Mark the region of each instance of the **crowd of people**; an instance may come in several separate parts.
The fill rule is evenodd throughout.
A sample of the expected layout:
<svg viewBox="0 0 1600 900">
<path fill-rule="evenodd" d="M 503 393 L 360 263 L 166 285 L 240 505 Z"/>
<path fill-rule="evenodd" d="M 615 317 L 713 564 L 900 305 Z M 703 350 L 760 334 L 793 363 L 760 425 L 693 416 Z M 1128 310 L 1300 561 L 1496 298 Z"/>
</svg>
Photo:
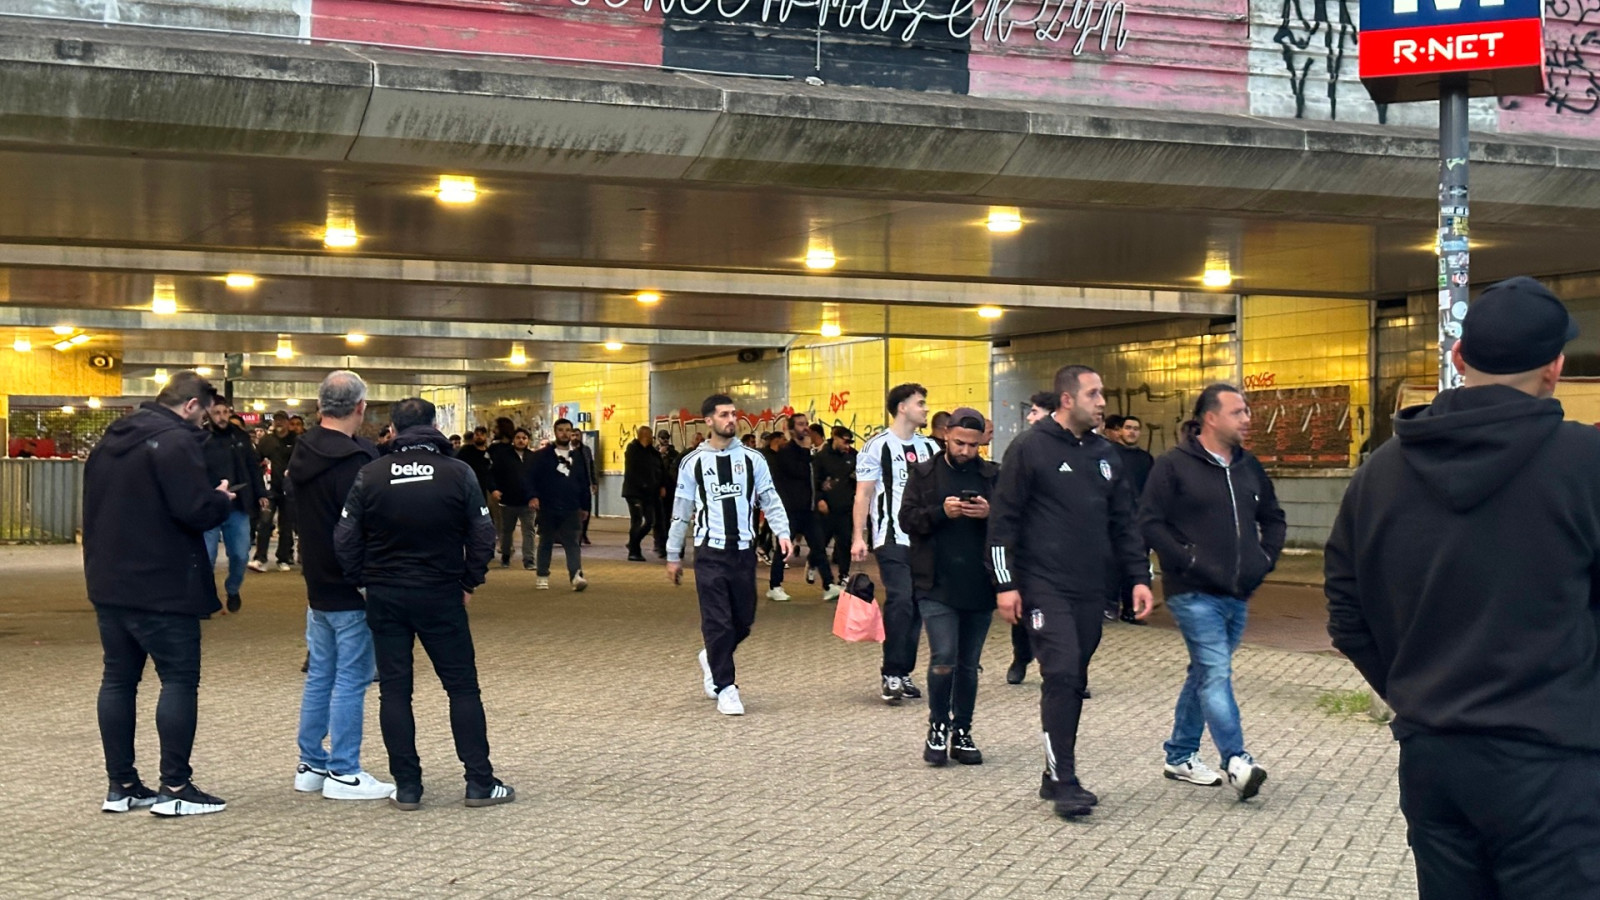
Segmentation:
<svg viewBox="0 0 1600 900">
<path fill-rule="evenodd" d="M 1093 368 L 1069 364 L 1030 403 L 1028 423 L 997 462 L 984 458 L 994 420 L 971 406 L 929 416 L 927 390 L 909 382 L 887 391 L 888 426 L 856 450 L 849 429 L 816 427 L 801 414 L 754 446 L 739 438 L 739 410 L 726 394 L 704 399 L 706 437 L 680 456 L 666 434 L 641 429 L 624 454 L 629 560 L 640 561 L 649 535 L 675 586 L 691 554 L 700 613 L 702 690 L 725 716 L 746 713 L 734 657 L 756 624 L 759 567 L 769 565 L 767 598 L 787 602 L 783 573 L 805 540 L 807 566 L 834 600 L 853 567 L 875 557 L 884 629 L 878 696 L 891 705 L 924 697 L 914 679 L 921 633 L 928 635 L 926 763 L 982 764 L 973 728 L 982 653 L 994 615 L 1013 626 L 1011 684 L 1038 663 L 1043 769 L 1038 793 L 1064 819 L 1091 815 L 1100 799 L 1081 782 L 1076 750 L 1092 660 L 1107 620 L 1140 623 L 1154 607 L 1152 553 L 1159 562 L 1165 602 L 1189 652 L 1161 768 L 1164 778 L 1256 796 L 1268 775 L 1248 750 L 1231 676 L 1253 594 L 1277 564 L 1287 524 L 1268 473 L 1244 446 L 1252 419 L 1244 393 L 1221 382 L 1201 390 L 1176 446 L 1156 460 L 1140 448 L 1140 420 L 1105 416 L 1105 386 Z M 554 544 L 563 545 L 571 588 L 583 591 L 582 534 L 598 484 L 593 457 L 563 419 L 550 446 L 532 451 L 530 434 L 503 419 L 462 445 L 435 429 L 433 404 L 414 398 L 395 403 L 382 447 L 360 437 L 366 385 L 342 370 L 321 384 L 318 425 L 307 430 L 285 417 L 254 445 L 206 380 L 178 372 L 155 399 L 111 426 L 85 467 L 84 567 L 105 656 L 97 711 L 110 783 L 104 810 L 179 816 L 221 811 L 226 804 L 191 781 L 202 617 L 238 606 L 253 512 L 259 563 L 276 512 L 281 564 L 290 562 L 296 528 L 307 592 L 307 661 L 294 788 L 334 799 L 387 799 L 403 810 L 421 806 L 422 783 L 412 710 L 414 641 L 420 640 L 447 695 L 468 807 L 515 800 L 493 770 L 466 609 L 496 555 L 508 567 L 516 525 L 523 524 L 523 559 L 546 589 Z M 1333 640 L 1395 711 L 1402 794 L 1424 897 L 1592 896 L 1596 885 L 1588 827 L 1600 737 L 1591 713 L 1600 685 L 1595 576 L 1600 570 L 1600 434 L 1564 419 L 1553 394 L 1576 327 L 1557 297 L 1523 278 L 1491 287 L 1469 312 L 1453 357 L 1467 384 L 1399 417 L 1396 433 L 1355 476 L 1327 548 L 1327 588 Z M 160 785 L 146 787 L 134 763 L 135 693 L 147 659 L 159 672 Z M 375 670 L 380 689 L 380 725 L 394 783 L 380 781 L 361 766 L 362 707 Z M 224 604 L 213 579 L 217 543 L 229 548 Z M 1200 755 L 1207 730 L 1218 754 L 1215 770 Z M 530 556 L 530 524 L 540 533 L 537 557 Z"/>
</svg>

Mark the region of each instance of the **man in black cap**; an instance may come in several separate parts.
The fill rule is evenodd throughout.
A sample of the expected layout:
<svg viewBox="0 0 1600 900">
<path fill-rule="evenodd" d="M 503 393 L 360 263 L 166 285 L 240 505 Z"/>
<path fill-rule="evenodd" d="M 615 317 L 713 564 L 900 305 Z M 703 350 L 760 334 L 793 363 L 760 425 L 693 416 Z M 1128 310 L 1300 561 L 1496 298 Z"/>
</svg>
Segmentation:
<svg viewBox="0 0 1600 900">
<path fill-rule="evenodd" d="M 1538 282 L 1519 277 L 1488 288 L 1469 310 L 1451 356 L 1466 385 L 1398 414 L 1394 440 L 1382 445 L 1352 479 L 1326 549 L 1326 583 L 1332 640 L 1395 711 L 1392 729 L 1400 744 L 1399 783 L 1422 899 L 1510 897 L 1600 897 L 1600 714 L 1600 477 L 1600 431 L 1568 421 L 1554 396 L 1565 360 L 1563 348 L 1579 331 L 1561 302 Z"/>
</svg>

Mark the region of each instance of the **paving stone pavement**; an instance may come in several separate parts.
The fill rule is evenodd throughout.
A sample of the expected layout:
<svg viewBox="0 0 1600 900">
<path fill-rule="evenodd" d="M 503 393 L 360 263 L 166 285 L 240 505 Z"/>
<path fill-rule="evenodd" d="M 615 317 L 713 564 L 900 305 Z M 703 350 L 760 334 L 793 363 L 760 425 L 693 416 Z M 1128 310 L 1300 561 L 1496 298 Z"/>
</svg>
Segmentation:
<svg viewBox="0 0 1600 900">
<path fill-rule="evenodd" d="M 1092 672 L 1079 749 L 1082 777 L 1104 800 L 1091 818 L 1064 823 L 1035 797 L 1040 763 L 1037 672 L 1019 687 L 1004 684 L 1009 636 L 997 624 L 986 651 L 974 733 L 987 758 L 983 766 L 929 769 L 920 760 L 924 707 L 887 708 L 876 698 L 878 647 L 844 644 L 829 634 L 832 608 L 801 582 L 790 606 L 762 601 L 754 633 L 737 658 L 748 716 L 721 718 L 699 690 L 697 613 L 692 585 L 669 586 L 659 565 L 622 562 L 620 547 L 590 553 L 588 592 L 534 592 L 532 572 L 496 569 L 470 607 L 495 764 L 519 801 L 493 809 L 465 809 L 443 696 L 418 650 L 417 716 L 426 790 L 422 811 L 402 814 L 382 803 L 338 803 L 291 790 L 303 651 L 303 584 L 298 573 L 250 574 L 243 613 L 206 622 L 199 730 L 194 757 L 198 785 L 229 800 L 226 813 L 173 821 L 98 812 L 105 781 L 94 712 L 100 656 L 76 548 L 0 548 L 0 792 L 0 897 L 197 897 L 365 897 L 1026 898 L 1378 898 L 1416 895 L 1395 784 L 1396 750 L 1385 729 L 1362 718 L 1335 719 L 1315 708 L 1319 694 L 1361 685 L 1350 666 L 1336 657 L 1244 646 L 1235 676 L 1249 746 L 1272 774 L 1259 799 L 1240 805 L 1229 788 L 1197 788 L 1161 778 L 1161 748 L 1186 660 L 1179 636 L 1164 629 L 1109 625 Z M 141 695 L 140 760 L 147 780 L 156 779 L 153 670 Z M 374 689 L 368 698 L 364 763 L 387 778 Z"/>
</svg>

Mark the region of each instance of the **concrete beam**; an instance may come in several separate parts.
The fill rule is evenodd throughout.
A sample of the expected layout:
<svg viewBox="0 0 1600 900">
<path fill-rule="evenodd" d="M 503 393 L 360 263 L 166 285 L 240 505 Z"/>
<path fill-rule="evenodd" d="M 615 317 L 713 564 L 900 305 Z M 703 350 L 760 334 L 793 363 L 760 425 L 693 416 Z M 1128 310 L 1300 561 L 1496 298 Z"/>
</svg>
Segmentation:
<svg viewBox="0 0 1600 900">
<path fill-rule="evenodd" d="M 348 369 L 360 372 L 400 372 L 428 376 L 504 375 L 507 379 L 542 373 L 546 370 L 532 363 L 517 367 L 503 359 L 453 359 L 447 358 L 298 355 L 289 360 L 281 360 L 271 353 L 249 353 L 248 358 L 249 372 L 259 377 L 276 369 L 322 369 L 327 370 Z M 176 351 L 147 351 L 141 350 L 124 353 L 123 366 L 156 366 L 170 368 L 190 368 L 201 365 L 221 368 L 223 354 Z"/>
<path fill-rule="evenodd" d="M 293 398 L 303 401 L 296 407 L 282 407 L 306 416 L 316 410 L 317 382 L 240 380 L 233 382 L 233 397 L 248 399 L 259 398 L 268 402 L 268 410 L 276 410 L 271 401 Z M 422 388 L 414 384 L 389 384 L 368 382 L 368 400 L 372 402 L 394 402 L 418 395 Z M 152 396 L 160 390 L 149 377 L 123 377 L 123 396 Z"/>
</svg>

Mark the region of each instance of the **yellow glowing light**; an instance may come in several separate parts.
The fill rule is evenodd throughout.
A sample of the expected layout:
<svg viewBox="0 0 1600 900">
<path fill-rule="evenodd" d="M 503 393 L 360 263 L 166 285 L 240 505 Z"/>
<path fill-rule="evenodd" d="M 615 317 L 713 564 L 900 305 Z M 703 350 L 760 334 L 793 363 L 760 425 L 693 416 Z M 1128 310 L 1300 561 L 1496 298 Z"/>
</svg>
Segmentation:
<svg viewBox="0 0 1600 900">
<path fill-rule="evenodd" d="M 293 407 L 298 406 L 299 402 L 298 398 L 286 398 L 284 402 L 288 406 Z"/>
<path fill-rule="evenodd" d="M 978 314 L 981 318 L 991 320 L 1000 318 L 1003 314 L 1003 310 L 999 307 L 993 306 L 983 306 L 978 309 Z"/>
<path fill-rule="evenodd" d="M 22 353 L 32 352 L 32 344 L 30 339 L 20 337 L 15 339 L 12 347 L 15 352 Z"/>
<path fill-rule="evenodd" d="M 74 406 L 70 404 L 60 406 L 60 412 L 67 414 L 74 414 L 76 410 Z"/>
<path fill-rule="evenodd" d="M 510 364 L 519 366 L 527 364 L 527 358 L 523 344 L 519 343 L 513 343 L 509 358 Z"/>
<path fill-rule="evenodd" d="M 91 409 L 100 409 L 102 405 L 101 399 L 92 396 L 87 399 L 86 406 Z"/>
<path fill-rule="evenodd" d="M 345 335 L 346 342 L 352 345 L 363 345 L 367 340 L 367 336 L 360 333 L 350 333 Z"/>
<path fill-rule="evenodd" d="M 265 402 L 258 400 L 251 403 L 251 409 L 256 412 L 261 412 L 265 410 Z"/>
<path fill-rule="evenodd" d="M 625 346 L 621 342 L 615 341 L 606 341 L 603 346 L 606 350 L 614 352 L 619 351 Z"/>
<path fill-rule="evenodd" d="M 280 359 L 291 359 L 294 354 L 291 340 L 286 336 L 279 336 L 275 352 L 275 356 Z"/>
<path fill-rule="evenodd" d="M 152 380 L 159 385 L 165 385 L 169 380 L 169 374 L 165 368 L 157 368 L 152 375 Z"/>
<path fill-rule="evenodd" d="M 202 377 L 210 377 L 213 373 L 213 368 L 206 366 L 196 366 L 193 371 L 198 375 Z"/>
<path fill-rule="evenodd" d="M 65 336 L 70 335 L 76 330 L 74 326 L 68 325 L 59 325 L 52 328 L 52 333 L 58 336 Z"/>
<path fill-rule="evenodd" d="M 69 339 L 69 343 L 73 345 L 80 345 L 91 340 L 91 336 L 86 334 L 78 334 Z"/>
<path fill-rule="evenodd" d="M 224 281 L 225 285 L 231 289 L 241 290 L 254 288 L 257 284 L 257 280 L 255 276 L 244 273 L 230 273 L 225 276 Z"/>
<path fill-rule="evenodd" d="M 842 329 L 840 325 L 833 323 L 827 323 L 820 326 L 820 332 L 821 336 L 829 338 L 836 338 L 842 336 Z"/>
<path fill-rule="evenodd" d="M 343 227 L 330 227 L 324 232 L 324 247 L 331 249 L 347 249 L 355 247 L 359 240 L 356 232 L 353 228 Z"/>
<path fill-rule="evenodd" d="M 469 176 L 441 175 L 439 179 L 437 197 L 440 202 L 448 204 L 469 204 L 476 201 L 478 194 L 475 179 Z"/>
<path fill-rule="evenodd" d="M 636 295 L 636 299 L 639 304 L 651 305 L 659 303 L 662 299 L 659 293 L 652 291 L 643 291 Z"/>
<path fill-rule="evenodd" d="M 1202 284 L 1209 288 L 1225 288 L 1231 285 L 1233 281 L 1233 276 L 1230 269 L 1223 267 L 1206 269 L 1202 277 Z"/>
<path fill-rule="evenodd" d="M 996 207 L 991 209 L 986 221 L 986 227 L 990 232 L 1000 234 L 1007 234 L 1019 232 L 1022 228 L 1023 223 L 1019 209 L 1007 207 Z"/>
<path fill-rule="evenodd" d="M 68 341 L 61 341 L 54 344 L 54 349 L 61 352 L 65 352 L 73 348 L 72 342 Z"/>
<path fill-rule="evenodd" d="M 807 268 L 818 270 L 825 270 L 834 268 L 837 263 L 837 259 L 832 249 L 820 248 L 812 248 L 806 253 L 805 264 Z"/>
</svg>

